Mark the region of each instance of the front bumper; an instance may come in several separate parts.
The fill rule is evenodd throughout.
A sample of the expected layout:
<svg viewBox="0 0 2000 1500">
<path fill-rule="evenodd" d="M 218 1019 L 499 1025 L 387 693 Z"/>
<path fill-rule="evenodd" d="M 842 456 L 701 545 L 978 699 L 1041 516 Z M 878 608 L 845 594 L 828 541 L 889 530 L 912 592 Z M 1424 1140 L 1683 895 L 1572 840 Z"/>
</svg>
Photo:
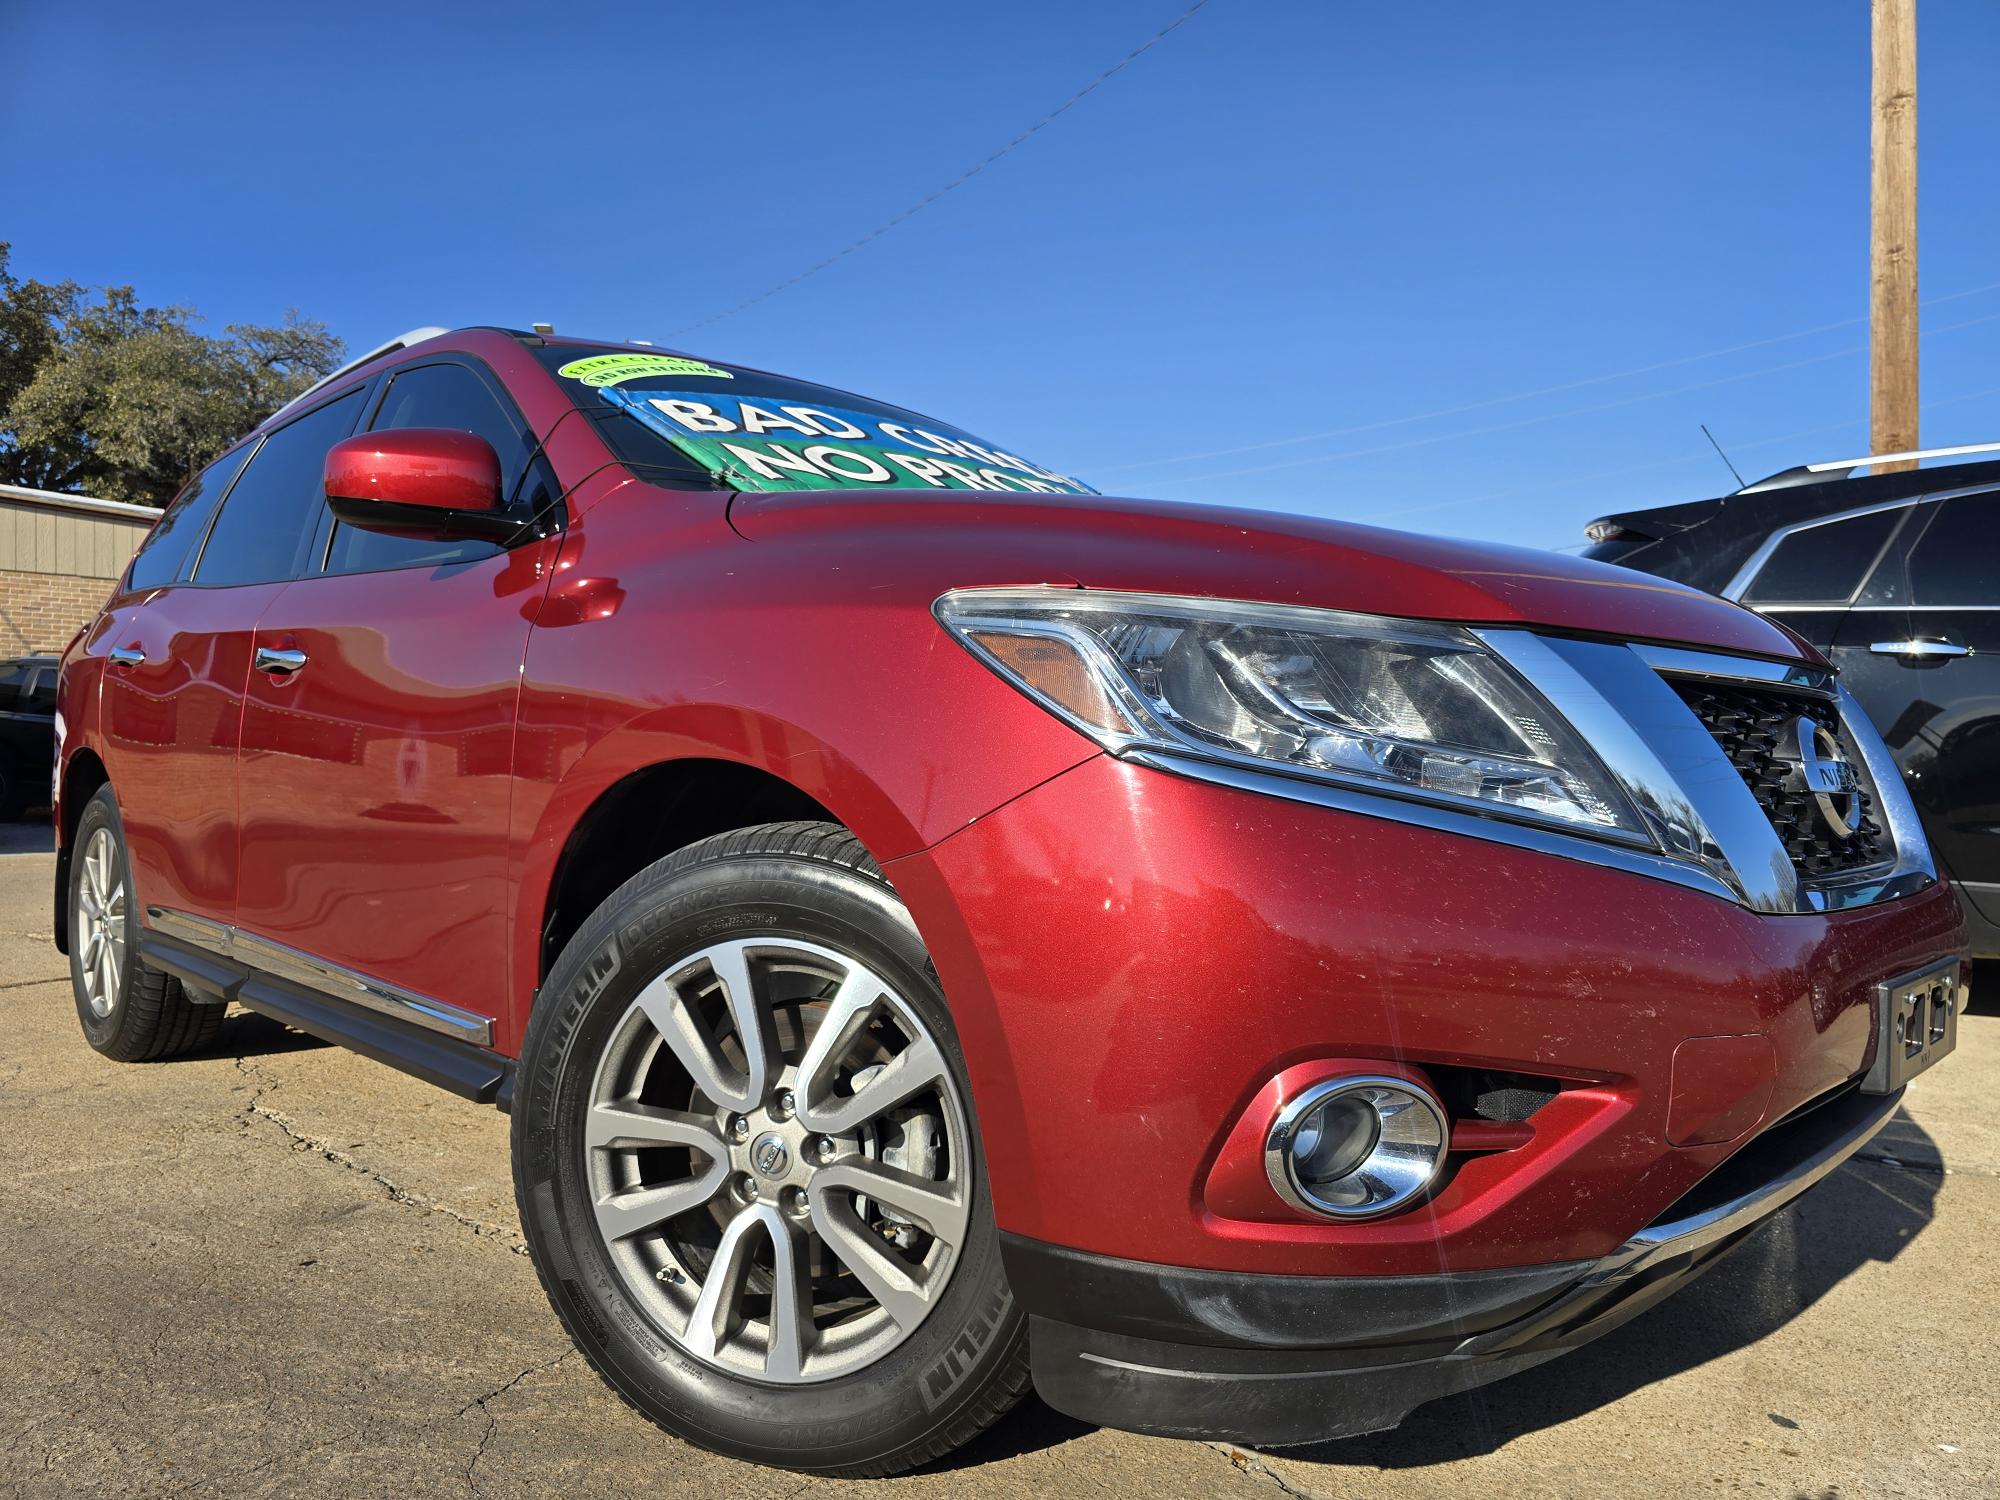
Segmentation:
<svg viewBox="0 0 2000 1500">
<path fill-rule="evenodd" d="M 1869 1095 L 1850 1089 L 1760 1136 L 1654 1222 L 1599 1260 L 1422 1276 L 1313 1278 L 1204 1272 L 1094 1256 L 1011 1235 L 1002 1238 L 1009 1280 L 1028 1314 L 1035 1389 L 1049 1405 L 1085 1421 L 1154 1434 L 1280 1447 L 1392 1428 L 1416 1407 L 1540 1364 L 1622 1325 L 1688 1283 L 1871 1140 L 1897 1110 L 1903 1095 Z"/>
</svg>

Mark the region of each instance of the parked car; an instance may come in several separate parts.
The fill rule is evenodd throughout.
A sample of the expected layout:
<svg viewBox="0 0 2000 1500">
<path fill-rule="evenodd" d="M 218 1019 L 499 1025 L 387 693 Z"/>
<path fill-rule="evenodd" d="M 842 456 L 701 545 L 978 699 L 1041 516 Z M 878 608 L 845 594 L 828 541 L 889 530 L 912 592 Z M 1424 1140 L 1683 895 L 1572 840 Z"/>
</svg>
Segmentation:
<svg viewBox="0 0 2000 1500">
<path fill-rule="evenodd" d="M 1794 468 L 1715 499 L 1608 516 L 1590 524 L 1587 555 L 1692 585 L 1743 603 L 1806 638 L 1833 666 L 1887 742 L 1941 866 L 1958 891 L 1978 956 L 2000 956 L 2000 462 L 1997 444 L 1911 454 L 1835 461 Z M 1888 468 L 1889 462 L 1938 458 L 1961 460 L 1936 468 Z"/>
<path fill-rule="evenodd" d="M 1966 931 L 1883 743 L 1818 652 L 1748 609 L 1611 566 L 1287 516 L 1117 499 L 957 428 L 841 390 L 663 351 L 478 328 L 408 336 L 328 379 L 205 470 L 171 506 L 63 667 L 56 922 L 89 1043 L 113 1059 L 161 1058 L 208 1044 L 233 1001 L 509 1111 L 521 1222 L 554 1312 L 600 1374 L 661 1426 L 722 1452 L 811 1471 L 884 1475 L 940 1456 L 991 1423 L 1029 1387 L 1076 1417 L 1153 1432 L 1277 1445 L 1389 1427 L 1420 1402 L 1542 1362 L 1655 1304 L 1858 1149 L 1894 1113 L 1906 1080 L 1954 1046 Z"/>
<path fill-rule="evenodd" d="M 13 819 L 48 803 L 55 756 L 54 726 L 59 660 L 54 654 L 0 658 L 0 820 Z"/>
</svg>

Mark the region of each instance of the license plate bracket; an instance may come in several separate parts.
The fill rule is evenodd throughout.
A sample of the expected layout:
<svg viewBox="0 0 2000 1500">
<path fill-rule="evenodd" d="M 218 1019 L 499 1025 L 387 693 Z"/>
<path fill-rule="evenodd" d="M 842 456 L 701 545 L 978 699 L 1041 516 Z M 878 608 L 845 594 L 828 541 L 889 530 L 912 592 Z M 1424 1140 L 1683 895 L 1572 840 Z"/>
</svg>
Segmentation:
<svg viewBox="0 0 2000 1500">
<path fill-rule="evenodd" d="M 1960 962 L 1955 958 L 1877 985 L 1874 1059 L 1860 1087 L 1864 1093 L 1892 1094 L 1955 1048 L 1959 1012 L 1965 996 L 1959 981 Z"/>
</svg>

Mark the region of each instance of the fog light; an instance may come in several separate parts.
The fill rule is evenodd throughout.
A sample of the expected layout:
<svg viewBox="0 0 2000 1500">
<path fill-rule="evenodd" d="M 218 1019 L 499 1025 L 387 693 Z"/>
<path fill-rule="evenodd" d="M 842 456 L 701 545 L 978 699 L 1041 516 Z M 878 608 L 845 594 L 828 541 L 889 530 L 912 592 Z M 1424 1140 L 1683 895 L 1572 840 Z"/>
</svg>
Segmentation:
<svg viewBox="0 0 2000 1500">
<path fill-rule="evenodd" d="M 1389 1077 L 1351 1076 L 1315 1084 L 1284 1105 L 1266 1138 L 1265 1167 L 1272 1186 L 1288 1203 L 1315 1214 L 1348 1220 L 1378 1217 L 1410 1206 L 1430 1186 L 1443 1162 L 1450 1131 L 1442 1107 L 1416 1083 Z"/>
</svg>

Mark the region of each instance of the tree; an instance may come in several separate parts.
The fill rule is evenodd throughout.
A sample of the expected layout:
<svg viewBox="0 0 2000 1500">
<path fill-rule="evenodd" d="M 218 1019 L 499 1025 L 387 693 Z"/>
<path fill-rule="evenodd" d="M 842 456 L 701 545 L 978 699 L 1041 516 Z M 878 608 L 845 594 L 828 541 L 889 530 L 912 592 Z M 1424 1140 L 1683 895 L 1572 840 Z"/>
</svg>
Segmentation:
<svg viewBox="0 0 2000 1500">
<path fill-rule="evenodd" d="M 341 362 L 344 346 L 322 324 L 289 312 L 282 326 L 229 325 L 220 338 L 199 333 L 192 309 L 142 307 L 131 287 L 107 287 L 97 296 L 73 282 L 18 281 L 7 272 L 7 246 L 0 242 L 0 481 L 159 505 L 225 447 Z"/>
</svg>

